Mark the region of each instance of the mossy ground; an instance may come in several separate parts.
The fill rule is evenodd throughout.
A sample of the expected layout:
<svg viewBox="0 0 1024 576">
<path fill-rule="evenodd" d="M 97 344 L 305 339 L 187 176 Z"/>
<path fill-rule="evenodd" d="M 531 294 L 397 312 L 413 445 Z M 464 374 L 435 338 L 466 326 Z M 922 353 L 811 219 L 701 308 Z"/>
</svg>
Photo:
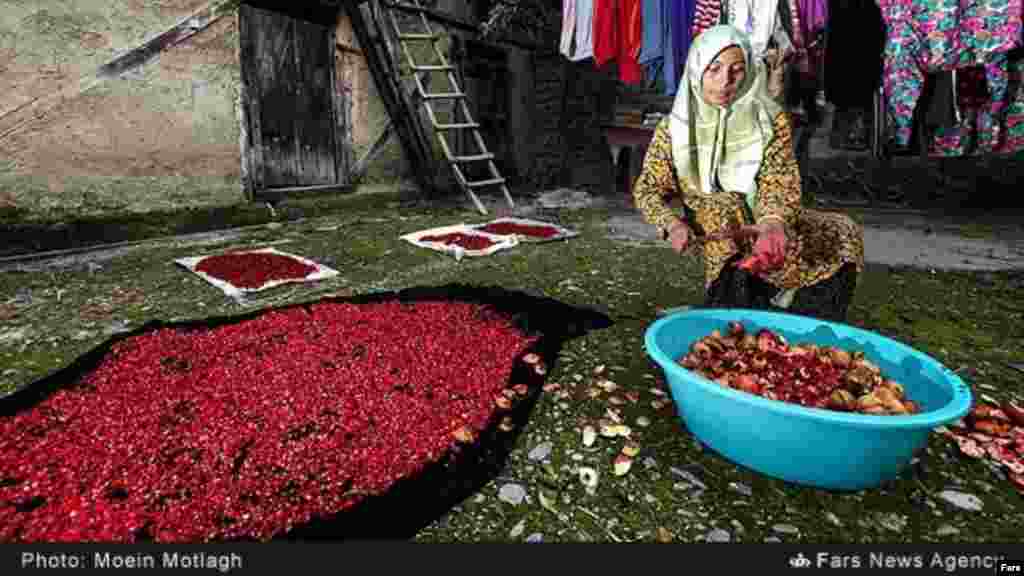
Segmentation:
<svg viewBox="0 0 1024 576">
<path fill-rule="evenodd" d="M 701 264 L 694 256 L 678 257 L 662 243 L 622 243 L 606 238 L 607 209 L 562 212 L 560 222 L 580 232 L 580 237 L 546 244 L 526 245 L 485 258 L 456 259 L 402 242 L 399 235 L 434 226 L 485 220 L 481 215 L 454 207 L 413 205 L 387 193 L 350 197 L 343 211 L 259 228 L 200 245 L 153 243 L 103 257 L 8 265 L 0 275 L 0 387 L 5 391 L 32 381 L 66 365 L 117 330 L 155 320 L 194 319 L 343 294 L 456 282 L 520 290 L 603 311 L 615 324 L 568 342 L 547 380 L 560 388 L 542 395 L 507 467 L 497 479 L 414 536 L 422 542 L 520 540 L 538 532 L 547 541 L 652 541 L 667 534 L 677 541 L 699 541 L 715 527 L 729 531 L 733 541 L 894 542 L 1019 542 L 1024 521 L 1024 499 L 986 463 L 961 457 L 949 441 L 935 434 L 919 464 L 895 482 L 878 489 L 842 494 L 788 485 L 737 466 L 700 446 L 669 408 L 654 410 L 652 389 L 667 389 L 659 370 L 644 354 L 641 337 L 660 307 L 700 304 Z M 1023 374 L 1007 364 L 1024 361 L 1024 305 L 1019 297 L 1024 283 L 1021 273 L 946 273 L 868 266 L 851 311 L 850 323 L 902 340 L 960 371 L 976 393 L 1002 400 L 1024 398 Z M 282 287 L 240 303 L 173 263 L 173 259 L 232 248 L 269 245 L 314 259 L 340 270 L 340 277 L 315 284 Z M 612 461 L 624 441 L 599 438 L 590 449 L 581 444 L 581 423 L 602 417 L 610 406 L 608 393 L 592 398 L 588 393 L 597 378 L 608 378 L 640 398 L 618 407 L 643 450 L 626 476 L 612 475 Z M 934 496 L 951 485 L 979 496 L 985 504 L 981 512 L 960 511 Z M 529 499 L 516 507 L 497 498 L 499 487 L 511 481 L 525 487 Z M 574 469 L 590 465 L 601 475 L 596 492 L 587 494 Z M 528 452 L 543 442 L 552 443 L 547 465 L 529 460 Z M 646 428 L 635 423 L 641 416 L 651 421 Z M 705 486 L 694 485 L 690 473 Z"/>
</svg>

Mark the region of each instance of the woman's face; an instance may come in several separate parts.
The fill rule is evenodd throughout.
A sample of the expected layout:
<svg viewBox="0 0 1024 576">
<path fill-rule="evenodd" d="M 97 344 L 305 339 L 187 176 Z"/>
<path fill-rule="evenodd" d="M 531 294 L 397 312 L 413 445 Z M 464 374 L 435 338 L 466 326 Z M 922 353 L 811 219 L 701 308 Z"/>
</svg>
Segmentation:
<svg viewBox="0 0 1024 576">
<path fill-rule="evenodd" d="M 746 61 L 742 49 L 736 45 L 722 50 L 703 72 L 701 86 L 703 99 L 710 104 L 720 106 L 728 105 L 736 96 L 746 74 Z"/>
</svg>

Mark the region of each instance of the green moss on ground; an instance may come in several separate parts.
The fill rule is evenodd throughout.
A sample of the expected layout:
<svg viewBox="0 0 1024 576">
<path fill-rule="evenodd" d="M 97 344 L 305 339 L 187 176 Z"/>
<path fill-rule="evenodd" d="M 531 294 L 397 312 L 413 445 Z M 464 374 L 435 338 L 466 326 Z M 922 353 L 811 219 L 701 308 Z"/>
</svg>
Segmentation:
<svg viewBox="0 0 1024 576">
<path fill-rule="evenodd" d="M 508 465 L 495 480 L 414 537 L 423 542 L 521 540 L 540 533 L 545 541 L 653 541 L 666 530 L 675 541 L 700 541 L 716 527 L 728 531 L 733 541 L 894 542 L 1016 542 L 1024 521 L 1024 500 L 984 462 L 962 458 L 947 440 L 934 434 L 918 466 L 888 486 L 847 495 L 789 485 L 741 468 L 699 446 L 669 407 L 656 410 L 651 404 L 667 386 L 656 367 L 644 354 L 641 337 L 660 307 L 699 303 L 702 270 L 695 256 L 677 257 L 663 244 L 621 243 L 605 238 L 606 210 L 563 213 L 563 223 L 582 232 L 576 239 L 521 247 L 491 257 L 461 260 L 408 245 L 397 236 L 429 227 L 484 220 L 478 215 L 451 208 L 420 209 L 392 197 L 371 195 L 349 198 L 345 208 L 322 217 L 251 229 L 241 236 L 199 246 L 152 245 L 91 263 L 67 260 L 60 266 L 29 264 L 0 273 L 0 387 L 7 389 L 30 382 L 67 364 L 119 328 L 137 326 L 147 321 L 198 318 L 347 293 L 455 282 L 503 287 L 553 297 L 569 304 L 596 308 L 612 317 L 613 325 L 568 342 L 548 377 L 558 388 L 542 395 Z M 868 266 L 851 313 L 850 323 L 895 337 L 961 371 L 976 392 L 999 400 L 1024 398 L 1023 374 L 1007 364 L 1024 361 L 1024 307 L 1018 298 L 1024 279 L 1020 273 L 939 273 Z M 326 263 L 341 271 L 341 277 L 311 285 L 283 287 L 239 304 L 174 264 L 172 259 L 231 248 L 273 245 Z M 581 442 L 581 426 L 604 416 L 609 408 L 617 408 L 643 450 L 625 476 L 612 475 L 612 460 L 624 441 L 600 438 L 588 449 Z M 935 496 L 950 485 L 979 496 L 985 504 L 981 512 L 959 511 Z M 526 488 L 529 500 L 515 507 L 496 498 L 501 485 L 516 481 Z M 597 491 L 588 495 L 578 478 L 577 467 L 590 466 L 600 473 Z M 545 441 L 553 445 L 547 465 L 531 461 L 528 452 Z M 591 398 L 590 391 L 599 379 L 611 379 L 620 389 Z M 625 400 L 622 405 L 611 404 L 610 395 Z"/>
</svg>

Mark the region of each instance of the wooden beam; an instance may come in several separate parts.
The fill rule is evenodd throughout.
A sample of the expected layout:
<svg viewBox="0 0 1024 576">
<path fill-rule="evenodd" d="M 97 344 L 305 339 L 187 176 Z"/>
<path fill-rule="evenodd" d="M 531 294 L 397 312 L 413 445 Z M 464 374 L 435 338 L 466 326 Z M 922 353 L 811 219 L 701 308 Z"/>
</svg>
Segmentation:
<svg viewBox="0 0 1024 576">
<path fill-rule="evenodd" d="M 351 172 L 351 181 L 353 185 L 357 184 L 364 176 L 370 164 L 383 149 L 394 133 L 394 122 L 389 118 L 386 122 L 384 128 L 372 144 L 367 152 L 356 163 Z M 413 87 L 409 91 L 408 95 L 414 104 L 418 104 L 420 100 L 417 88 Z M 426 81 L 429 85 L 429 76 Z"/>
<path fill-rule="evenodd" d="M 141 45 L 131 49 L 99 67 L 95 75 L 100 78 L 111 78 L 119 76 L 148 62 L 167 49 L 180 43 L 198 33 L 223 16 L 232 12 L 241 4 L 241 0 L 223 0 L 208 4 L 169 29 L 162 32 Z"/>
<path fill-rule="evenodd" d="M 350 182 L 354 185 L 361 181 L 373 160 L 378 156 L 390 139 L 394 131 L 394 126 L 390 119 L 389 119 L 381 133 L 373 143 L 370 148 L 356 163 L 351 172 Z"/>
</svg>

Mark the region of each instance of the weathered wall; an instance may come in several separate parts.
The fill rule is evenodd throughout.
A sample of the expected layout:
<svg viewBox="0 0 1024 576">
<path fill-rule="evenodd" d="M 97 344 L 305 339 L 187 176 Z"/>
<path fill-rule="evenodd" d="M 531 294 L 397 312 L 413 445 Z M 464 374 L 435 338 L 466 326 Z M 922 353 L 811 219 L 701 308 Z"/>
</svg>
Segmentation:
<svg viewBox="0 0 1024 576">
<path fill-rule="evenodd" d="M 241 185 L 238 37 L 237 15 L 232 13 L 147 64 L 116 79 L 92 85 L 82 84 L 99 66 L 174 25 L 206 4 L 206 0 L 0 0 L 0 123 L 0 204 L 13 203 L 26 219 L 55 219 L 124 212 L 143 212 L 245 202 Z M 518 128 L 509 136 L 524 187 L 576 186 L 596 192 L 608 192 L 613 184 L 611 162 L 598 125 L 612 117 L 616 98 L 614 72 L 594 70 L 592 63 L 569 64 L 559 55 L 510 50 L 511 85 L 525 101 L 509 109 Z M 389 120 L 346 18 L 339 16 L 336 53 L 340 88 L 348 93 L 351 109 L 354 160 L 361 158 Z M 393 137 L 383 152 L 373 161 L 363 183 L 395 182 L 406 174 L 398 139 Z M 561 15 L 553 9 L 546 44 L 557 47 Z M 440 0 L 437 7 L 469 17 L 465 6 L 454 0 Z M 563 82 L 567 82 L 568 98 L 563 107 Z"/>
<path fill-rule="evenodd" d="M 382 132 L 388 121 L 388 115 L 385 107 L 377 92 L 365 58 L 359 54 L 349 51 L 361 52 L 362 48 L 357 40 L 346 15 L 341 11 L 337 32 L 339 78 L 344 82 L 350 95 L 354 162 L 362 157 Z M 394 135 L 373 162 L 362 180 L 366 183 L 396 182 L 405 169 L 401 148 L 397 138 Z"/>
<path fill-rule="evenodd" d="M 38 0 L 28 3 L 0 1 L 0 93 L 6 94 L 0 105 L 0 184 L 30 219 L 129 211 L 148 211 L 189 206 L 241 202 L 239 124 L 237 106 L 239 76 L 237 17 L 223 17 L 185 42 L 161 54 L 159 58 L 116 79 L 90 85 L 80 83 L 105 62 L 179 22 L 206 3 L 202 0 Z"/>
</svg>

